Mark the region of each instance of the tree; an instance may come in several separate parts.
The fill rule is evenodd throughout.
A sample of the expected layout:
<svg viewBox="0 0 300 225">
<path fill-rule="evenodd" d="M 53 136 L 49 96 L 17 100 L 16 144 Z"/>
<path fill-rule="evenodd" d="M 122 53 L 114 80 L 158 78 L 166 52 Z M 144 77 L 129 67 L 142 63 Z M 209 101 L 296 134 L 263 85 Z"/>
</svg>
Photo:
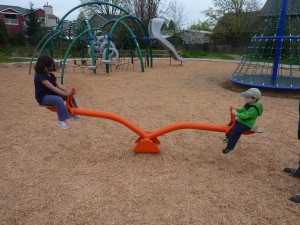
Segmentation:
<svg viewBox="0 0 300 225">
<path fill-rule="evenodd" d="M 153 18 L 158 16 L 159 15 L 159 11 L 163 4 L 163 0 L 106 0 L 105 2 L 111 3 L 125 9 L 126 10 L 131 13 L 132 13 L 142 21 L 147 28 L 149 21 Z M 93 4 L 94 5 L 89 5 L 85 7 L 84 13 L 87 18 L 91 18 L 93 16 L 97 13 L 109 14 L 114 15 L 121 15 L 122 13 L 121 11 L 116 8 L 109 6 Z M 81 0 L 81 4 L 82 3 L 94 2 L 96 0 Z"/>
<path fill-rule="evenodd" d="M 33 8 L 33 4 L 31 1 L 29 4 L 30 8 L 29 12 L 27 15 L 26 19 L 26 23 L 25 34 L 27 35 L 29 44 L 33 46 L 37 44 L 43 36 L 44 33 L 42 27 L 41 28 L 41 23 L 34 9 Z"/>
<path fill-rule="evenodd" d="M 240 16 L 241 13 L 245 13 L 249 12 L 258 11 L 261 9 L 261 5 L 258 0 L 212 0 L 214 7 L 204 11 L 203 12 L 209 19 L 209 21 L 215 24 L 222 19 L 222 17 L 226 14 L 231 14 L 236 15 L 236 17 Z"/>
<path fill-rule="evenodd" d="M 180 30 L 187 20 L 187 16 L 185 12 L 184 6 L 183 6 L 182 2 L 178 2 L 178 0 L 172 0 L 170 1 L 165 14 L 166 15 L 165 17 L 169 22 L 169 24 L 172 20 L 175 25 L 175 28 Z"/>
<path fill-rule="evenodd" d="M 0 45 L 2 45 L 6 46 L 8 43 L 8 38 L 9 38 L 8 36 L 7 29 L 3 20 L 0 20 Z"/>
<path fill-rule="evenodd" d="M 208 31 L 212 31 L 212 25 L 209 21 L 205 21 L 203 22 L 199 20 L 198 21 L 197 23 L 194 22 L 191 26 L 190 24 L 189 30 L 195 30 Z"/>
<path fill-rule="evenodd" d="M 251 17 L 251 13 L 259 11 L 261 9 L 261 5 L 258 0 L 212 0 L 214 7 L 204 11 L 204 14 L 209 18 L 208 22 L 214 25 L 218 24 L 218 33 L 222 33 L 224 39 L 229 39 L 242 40 L 244 33 L 248 31 L 250 25 L 253 21 Z"/>
<path fill-rule="evenodd" d="M 176 28 L 176 25 L 174 21 L 172 20 L 171 19 L 168 25 L 168 29 L 171 31 L 175 32 Z"/>
<path fill-rule="evenodd" d="M 95 4 L 90 4 L 92 5 L 85 6 L 83 12 L 86 18 L 90 18 L 96 14 L 98 13 L 103 14 L 119 15 L 121 11 L 116 8 L 107 5 L 99 4 L 101 5 Z M 124 0 L 104 0 L 101 2 L 105 2 L 119 6 L 123 5 L 120 3 Z M 82 4 L 91 2 L 95 2 L 95 0 L 80 0 Z"/>
<path fill-rule="evenodd" d="M 82 24 L 83 20 L 86 18 L 83 11 L 80 11 L 80 12 L 76 20 L 76 29 L 79 29 L 80 31 Z"/>
</svg>

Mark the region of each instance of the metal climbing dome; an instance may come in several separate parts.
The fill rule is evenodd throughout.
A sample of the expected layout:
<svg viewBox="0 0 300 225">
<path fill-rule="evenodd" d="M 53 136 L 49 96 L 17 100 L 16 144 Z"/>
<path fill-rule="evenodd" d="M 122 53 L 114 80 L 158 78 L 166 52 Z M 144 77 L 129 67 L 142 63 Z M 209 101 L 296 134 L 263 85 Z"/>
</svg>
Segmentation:
<svg viewBox="0 0 300 225">
<path fill-rule="evenodd" d="M 262 16 L 264 17 L 264 21 L 256 35 L 252 38 L 251 43 L 239 65 L 229 79 L 235 83 L 248 86 L 268 88 L 292 90 L 300 90 L 300 0 L 268 0 L 262 10 Z"/>
</svg>

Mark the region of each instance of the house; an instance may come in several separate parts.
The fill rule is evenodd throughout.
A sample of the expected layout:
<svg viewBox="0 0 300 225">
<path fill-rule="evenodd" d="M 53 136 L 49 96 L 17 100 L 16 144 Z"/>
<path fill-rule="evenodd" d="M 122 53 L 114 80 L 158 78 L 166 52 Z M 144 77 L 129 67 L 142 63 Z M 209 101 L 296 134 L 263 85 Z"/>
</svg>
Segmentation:
<svg viewBox="0 0 300 225">
<path fill-rule="evenodd" d="M 25 22 L 27 18 L 27 16 L 30 11 L 29 9 L 24 8 L 16 6 L 2 5 L 0 5 L 0 20 L 2 20 L 5 24 L 9 36 L 15 36 L 16 34 L 23 33 L 26 27 L 26 23 Z M 48 4 L 43 7 L 43 9 L 36 9 L 35 11 L 39 19 L 44 27 L 52 27 L 57 25 L 59 21 L 58 17 L 56 17 L 53 13 L 53 7 L 47 3 Z"/>
<path fill-rule="evenodd" d="M 45 15 L 44 22 L 45 20 L 44 26 L 46 27 L 50 27 L 57 26 L 59 22 L 59 18 L 54 15 L 53 12 L 53 8 L 50 4 L 49 6 L 47 1 L 47 4 L 43 6 L 43 10 L 45 11 Z"/>
<path fill-rule="evenodd" d="M 108 22 L 112 20 L 116 20 L 120 18 L 120 16 L 108 14 L 102 14 L 98 13 L 91 17 L 91 19 L 89 21 L 92 26 L 96 28 L 99 27 L 99 28 L 101 27 Z"/>
<path fill-rule="evenodd" d="M 210 38 L 212 34 L 212 32 L 199 30 L 182 30 L 184 31 L 177 32 L 173 35 L 171 36 L 163 35 L 163 37 L 164 37 L 176 47 L 174 48 L 180 48 L 184 47 L 184 49 L 194 51 L 205 51 L 205 47 L 211 42 Z"/>
<path fill-rule="evenodd" d="M 181 32 L 174 35 L 176 37 L 178 37 L 182 39 L 182 44 L 187 45 L 203 44 L 207 44 L 210 43 L 210 37 L 212 33 L 212 32 L 207 31 L 195 30 L 185 30 Z"/>
</svg>

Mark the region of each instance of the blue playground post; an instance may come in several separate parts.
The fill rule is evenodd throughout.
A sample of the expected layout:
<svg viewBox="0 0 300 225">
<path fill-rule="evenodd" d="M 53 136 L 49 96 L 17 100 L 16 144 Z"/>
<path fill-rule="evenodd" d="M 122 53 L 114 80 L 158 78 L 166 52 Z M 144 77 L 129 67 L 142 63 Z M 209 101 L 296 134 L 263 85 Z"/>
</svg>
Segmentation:
<svg viewBox="0 0 300 225">
<path fill-rule="evenodd" d="M 285 22 L 286 18 L 286 14 L 288 2 L 288 0 L 283 0 L 282 4 L 281 13 L 279 24 L 278 32 L 277 36 L 280 37 L 277 39 L 276 50 L 274 60 L 272 78 L 272 80 L 276 80 L 277 78 L 279 65 L 281 53 L 282 47 L 283 38 L 282 38 L 284 35 Z"/>
</svg>

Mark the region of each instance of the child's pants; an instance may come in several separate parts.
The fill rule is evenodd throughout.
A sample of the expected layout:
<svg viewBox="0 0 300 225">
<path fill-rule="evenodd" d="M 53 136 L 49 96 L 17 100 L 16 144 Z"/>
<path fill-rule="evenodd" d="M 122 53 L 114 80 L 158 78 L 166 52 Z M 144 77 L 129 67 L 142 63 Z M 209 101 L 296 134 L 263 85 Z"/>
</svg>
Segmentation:
<svg viewBox="0 0 300 225">
<path fill-rule="evenodd" d="M 59 121 L 63 121 L 67 119 L 71 118 L 71 116 L 67 110 L 67 109 L 64 102 L 67 98 L 67 96 L 66 96 L 47 95 L 43 98 L 43 99 L 41 103 L 44 105 L 50 105 L 55 107 L 57 112 L 58 118 Z M 76 108 L 78 107 L 76 102 L 74 98 L 73 99 L 73 103 Z"/>
<path fill-rule="evenodd" d="M 241 135 L 244 131 L 248 131 L 252 129 L 251 128 L 247 126 L 236 121 L 236 122 L 233 128 L 230 133 L 226 133 L 226 137 L 228 138 L 227 149 L 231 149 L 230 150 L 234 149 L 237 143 L 241 136 Z"/>
</svg>

